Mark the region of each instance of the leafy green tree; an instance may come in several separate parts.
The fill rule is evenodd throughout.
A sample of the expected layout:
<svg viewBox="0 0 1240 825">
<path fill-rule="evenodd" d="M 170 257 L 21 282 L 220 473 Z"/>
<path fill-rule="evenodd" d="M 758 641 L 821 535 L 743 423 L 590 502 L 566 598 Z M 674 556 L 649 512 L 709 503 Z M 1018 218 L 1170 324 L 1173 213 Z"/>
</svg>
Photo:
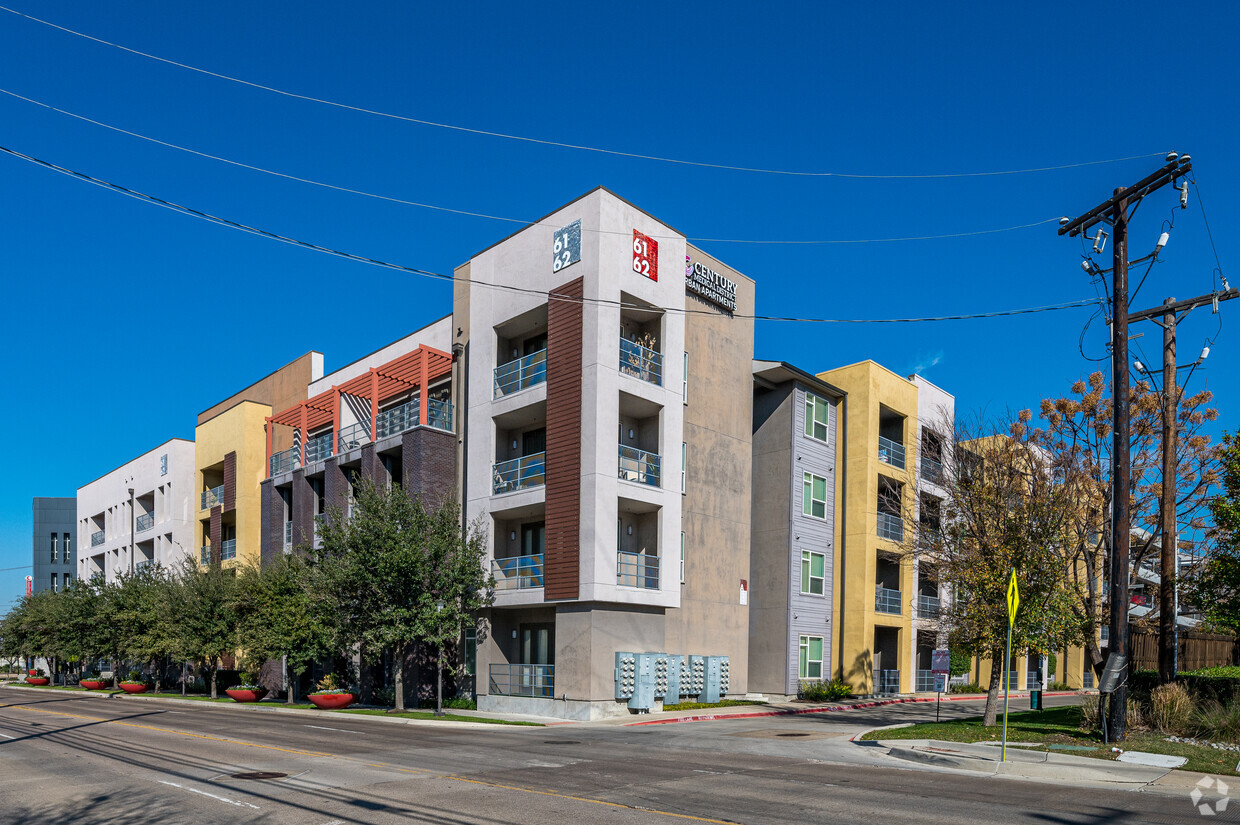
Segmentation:
<svg viewBox="0 0 1240 825">
<path fill-rule="evenodd" d="M 1240 632 L 1240 434 L 1224 433 L 1218 452 L 1220 471 L 1220 492 L 1212 498 L 1209 505 L 1213 520 L 1213 549 L 1203 564 L 1190 575 L 1186 594 L 1191 602 L 1202 607 L 1207 623 L 1236 632 Z"/>
<path fill-rule="evenodd" d="M 167 608 L 172 621 L 180 630 L 178 644 L 186 655 L 201 662 L 210 674 L 210 696 L 217 699 L 217 677 L 221 657 L 236 651 L 238 646 L 236 606 L 237 579 L 232 570 L 223 570 L 217 562 L 202 568 L 192 559 L 187 559 L 175 577 L 175 586 L 168 589 Z"/>
<path fill-rule="evenodd" d="M 113 595 L 113 617 L 121 636 L 121 651 L 126 657 L 149 664 L 155 678 L 155 691 L 159 690 L 162 677 L 162 662 L 169 655 L 176 652 L 177 642 L 171 616 L 167 608 L 167 575 L 159 565 L 152 565 L 130 574 L 120 574 Z"/>
</svg>

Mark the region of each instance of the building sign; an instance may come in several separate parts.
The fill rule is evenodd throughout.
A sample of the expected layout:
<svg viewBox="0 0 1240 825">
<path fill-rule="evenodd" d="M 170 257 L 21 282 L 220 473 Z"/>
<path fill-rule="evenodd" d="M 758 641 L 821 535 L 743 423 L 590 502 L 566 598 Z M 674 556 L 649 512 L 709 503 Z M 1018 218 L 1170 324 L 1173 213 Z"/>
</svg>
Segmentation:
<svg viewBox="0 0 1240 825">
<path fill-rule="evenodd" d="M 581 219 L 555 231 L 553 245 L 554 256 L 553 265 L 553 272 L 557 272 L 579 261 L 581 257 Z"/>
<path fill-rule="evenodd" d="M 934 649 L 932 652 L 932 664 L 931 669 L 934 674 L 942 673 L 946 674 L 950 672 L 950 653 L 948 649 Z"/>
<path fill-rule="evenodd" d="M 728 311 L 736 311 L 736 283 L 701 263 L 691 261 L 690 256 L 686 256 L 686 291 L 702 298 Z"/>
<path fill-rule="evenodd" d="M 26 576 L 26 596 L 29 597 L 32 595 L 33 586 L 33 580 L 32 576 Z"/>
<path fill-rule="evenodd" d="M 658 242 L 635 229 L 633 233 L 633 270 L 638 273 L 647 277 L 654 281 L 658 281 Z"/>
</svg>

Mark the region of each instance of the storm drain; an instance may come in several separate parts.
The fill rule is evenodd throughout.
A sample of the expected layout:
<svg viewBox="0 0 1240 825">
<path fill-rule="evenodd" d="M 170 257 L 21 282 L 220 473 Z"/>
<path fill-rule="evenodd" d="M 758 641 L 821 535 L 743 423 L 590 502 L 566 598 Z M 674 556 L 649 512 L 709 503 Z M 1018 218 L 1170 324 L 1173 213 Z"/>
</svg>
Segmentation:
<svg viewBox="0 0 1240 825">
<path fill-rule="evenodd" d="M 267 780 L 283 778 L 287 776 L 287 773 L 266 771 L 260 771 L 256 772 L 248 772 L 232 774 L 230 778 L 246 780 Z"/>
<path fill-rule="evenodd" d="M 807 737 L 811 735 L 806 732 L 787 732 L 785 733 L 781 733 L 775 734 L 779 737 Z"/>
</svg>

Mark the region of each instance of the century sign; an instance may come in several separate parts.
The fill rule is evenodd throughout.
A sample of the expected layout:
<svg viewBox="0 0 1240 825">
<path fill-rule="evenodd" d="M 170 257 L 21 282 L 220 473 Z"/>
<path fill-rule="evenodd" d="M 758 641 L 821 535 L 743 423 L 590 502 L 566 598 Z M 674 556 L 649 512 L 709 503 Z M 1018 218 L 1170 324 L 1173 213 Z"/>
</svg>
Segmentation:
<svg viewBox="0 0 1240 825">
<path fill-rule="evenodd" d="M 736 311 L 736 283 L 699 262 L 694 262 L 686 255 L 686 290 L 729 311 Z"/>
</svg>

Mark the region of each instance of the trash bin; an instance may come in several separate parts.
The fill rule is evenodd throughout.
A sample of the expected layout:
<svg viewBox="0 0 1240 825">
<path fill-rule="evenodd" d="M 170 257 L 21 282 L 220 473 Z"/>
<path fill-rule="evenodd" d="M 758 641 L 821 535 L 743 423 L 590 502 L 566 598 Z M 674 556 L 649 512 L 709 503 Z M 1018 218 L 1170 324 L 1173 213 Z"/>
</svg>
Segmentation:
<svg viewBox="0 0 1240 825">
<path fill-rule="evenodd" d="M 1030 692 L 1030 710 L 1043 710 L 1043 702 L 1042 691 L 1039 689 L 1032 689 Z"/>
</svg>

